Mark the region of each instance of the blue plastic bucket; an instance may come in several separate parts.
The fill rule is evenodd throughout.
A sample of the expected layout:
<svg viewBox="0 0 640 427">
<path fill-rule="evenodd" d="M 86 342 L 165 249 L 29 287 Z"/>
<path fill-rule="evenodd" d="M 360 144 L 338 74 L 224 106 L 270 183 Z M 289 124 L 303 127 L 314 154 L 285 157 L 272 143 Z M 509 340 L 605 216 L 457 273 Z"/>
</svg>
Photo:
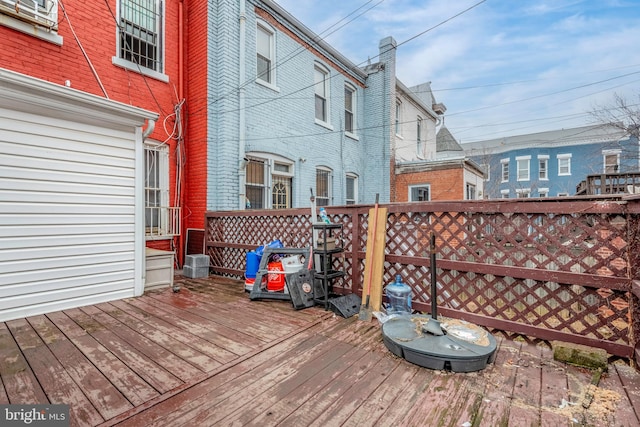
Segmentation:
<svg viewBox="0 0 640 427">
<path fill-rule="evenodd" d="M 255 278 L 258 270 L 261 258 L 256 252 L 251 251 L 246 254 L 246 266 L 245 277 L 253 279 Z"/>
</svg>

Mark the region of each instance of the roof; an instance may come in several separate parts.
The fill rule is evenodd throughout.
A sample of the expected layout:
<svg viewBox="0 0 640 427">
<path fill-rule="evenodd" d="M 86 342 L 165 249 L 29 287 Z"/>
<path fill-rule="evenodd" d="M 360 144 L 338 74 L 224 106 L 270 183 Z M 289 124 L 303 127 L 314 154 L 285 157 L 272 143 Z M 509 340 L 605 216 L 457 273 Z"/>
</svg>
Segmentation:
<svg viewBox="0 0 640 427">
<path fill-rule="evenodd" d="M 453 136 L 446 126 L 443 125 L 437 133 L 436 138 L 436 152 L 453 151 L 457 151 L 464 152 L 462 147 Z"/>
<path fill-rule="evenodd" d="M 471 156 L 474 151 L 483 152 L 490 150 L 494 153 L 499 153 L 522 148 L 529 148 L 533 146 L 538 148 L 547 147 L 568 146 L 604 142 L 623 139 L 626 135 L 624 131 L 613 125 L 604 125 L 600 124 L 567 129 L 563 129 L 529 134 L 511 136 L 462 144 L 463 149 Z"/>
</svg>

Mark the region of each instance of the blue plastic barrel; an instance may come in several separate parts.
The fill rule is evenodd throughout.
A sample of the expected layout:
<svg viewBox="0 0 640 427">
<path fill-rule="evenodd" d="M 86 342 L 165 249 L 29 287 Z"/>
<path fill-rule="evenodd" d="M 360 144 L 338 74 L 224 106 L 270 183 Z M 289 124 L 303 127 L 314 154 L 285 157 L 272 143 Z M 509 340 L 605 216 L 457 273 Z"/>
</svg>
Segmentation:
<svg viewBox="0 0 640 427">
<path fill-rule="evenodd" d="M 245 277 L 248 278 L 255 279 L 259 266 L 261 260 L 261 256 L 259 256 L 256 252 L 252 251 L 246 254 L 246 266 Z"/>
</svg>

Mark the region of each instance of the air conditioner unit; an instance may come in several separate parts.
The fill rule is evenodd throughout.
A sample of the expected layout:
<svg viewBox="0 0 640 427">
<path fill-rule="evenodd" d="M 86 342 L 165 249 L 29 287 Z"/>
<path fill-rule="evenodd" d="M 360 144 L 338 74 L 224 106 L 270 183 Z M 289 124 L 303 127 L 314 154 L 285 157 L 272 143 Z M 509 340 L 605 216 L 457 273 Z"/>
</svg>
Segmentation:
<svg viewBox="0 0 640 427">
<path fill-rule="evenodd" d="M 17 19 L 53 30 L 57 30 L 58 22 L 57 16 L 58 4 L 58 0 L 0 0 L 0 13 L 12 16 Z"/>
</svg>

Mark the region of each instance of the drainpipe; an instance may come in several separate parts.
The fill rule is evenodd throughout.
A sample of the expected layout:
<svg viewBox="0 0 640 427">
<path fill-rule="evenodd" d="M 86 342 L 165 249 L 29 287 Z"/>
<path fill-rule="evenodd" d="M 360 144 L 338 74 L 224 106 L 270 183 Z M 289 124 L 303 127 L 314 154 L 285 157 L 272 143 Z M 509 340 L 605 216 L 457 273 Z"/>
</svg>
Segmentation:
<svg viewBox="0 0 640 427">
<path fill-rule="evenodd" d="M 147 119 L 147 127 L 143 132 L 142 137 L 142 141 L 145 141 L 148 136 L 152 133 L 155 127 L 155 120 L 153 120 L 149 119 L 148 121 Z"/>
<path fill-rule="evenodd" d="M 180 0 L 179 4 L 178 17 L 178 98 L 179 96 L 178 103 L 184 98 L 184 77 L 183 73 L 184 61 L 184 27 L 183 22 L 184 4 L 183 0 Z"/>
<path fill-rule="evenodd" d="M 178 143 L 183 146 L 177 148 L 180 150 L 178 155 L 181 165 L 175 164 L 180 169 L 176 171 L 176 180 L 178 180 L 178 185 L 176 185 L 176 190 L 179 191 L 178 203 L 180 219 L 180 232 L 178 238 L 178 264 L 183 265 L 184 261 L 183 256 L 186 252 L 184 247 L 186 238 L 185 234 L 186 230 L 184 208 L 184 192 L 180 187 L 184 185 L 184 169 L 186 165 L 183 158 L 184 147 L 184 129 L 180 123 L 180 133 Z M 184 1 L 180 0 L 178 12 L 178 103 L 184 100 L 184 11 Z M 180 114 L 180 120 L 182 120 L 182 114 Z"/>
<path fill-rule="evenodd" d="M 239 23 L 240 30 L 239 39 L 239 143 L 238 172 L 239 198 L 239 204 L 238 208 L 242 210 L 246 209 L 245 178 L 245 170 L 247 162 L 245 158 L 246 130 L 245 92 L 244 83 L 246 71 L 246 0 L 239 0 L 240 4 Z"/>
</svg>

